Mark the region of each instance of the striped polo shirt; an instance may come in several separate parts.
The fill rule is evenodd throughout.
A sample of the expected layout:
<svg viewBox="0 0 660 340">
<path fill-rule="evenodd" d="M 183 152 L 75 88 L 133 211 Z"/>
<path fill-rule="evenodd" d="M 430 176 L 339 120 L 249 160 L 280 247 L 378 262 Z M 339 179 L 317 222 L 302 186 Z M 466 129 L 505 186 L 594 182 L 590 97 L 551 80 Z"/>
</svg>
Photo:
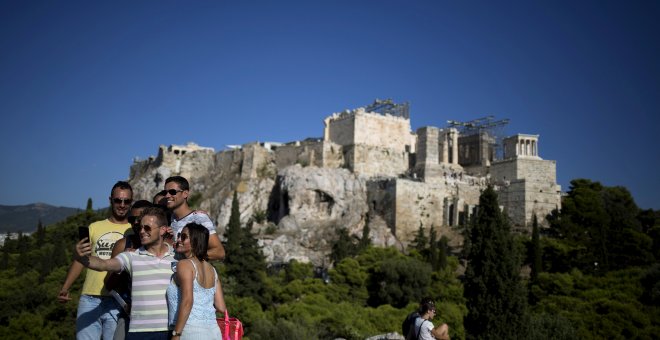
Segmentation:
<svg viewBox="0 0 660 340">
<path fill-rule="evenodd" d="M 132 276 L 132 305 L 131 310 L 129 332 L 145 332 L 168 331 L 168 311 L 166 295 L 166 290 L 173 274 L 172 263 L 176 262 L 173 249 L 168 245 L 168 253 L 160 259 L 142 247 L 132 252 L 123 252 L 116 257 L 122 263 L 122 271 L 126 271 Z"/>
</svg>

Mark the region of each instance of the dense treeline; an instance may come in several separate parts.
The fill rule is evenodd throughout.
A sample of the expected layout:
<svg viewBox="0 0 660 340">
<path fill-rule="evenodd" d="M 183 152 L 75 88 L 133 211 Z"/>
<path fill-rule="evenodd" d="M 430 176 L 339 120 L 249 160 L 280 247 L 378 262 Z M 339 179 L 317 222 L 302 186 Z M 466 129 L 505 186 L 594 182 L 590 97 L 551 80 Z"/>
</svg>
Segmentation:
<svg viewBox="0 0 660 340">
<path fill-rule="evenodd" d="M 368 223 L 361 236 L 352 236 L 339 227 L 330 258 L 334 265 L 328 272 L 294 261 L 278 268 L 267 266 L 251 228 L 240 224 L 238 200 L 234 199 L 230 221 L 226 233 L 227 259 L 216 265 L 222 275 L 228 309 L 244 322 L 248 339 L 330 339 L 338 337 L 357 339 L 388 332 L 400 332 L 401 322 L 423 296 L 431 296 L 439 303 L 435 323 L 448 322 L 452 339 L 506 338 L 541 339 L 660 338 L 660 229 L 658 211 L 638 209 L 626 188 L 609 187 L 587 180 L 573 180 L 561 209 L 548 216 L 550 228 L 534 228 L 531 236 L 510 234 L 507 218 L 499 211 L 496 197 L 490 188 L 483 193 L 476 218 L 465 227 L 466 249 L 460 253 L 451 253 L 446 238 L 438 238 L 437 227 L 421 225 L 407 255 L 393 248 L 372 247 L 368 240 Z M 77 296 L 68 304 L 57 303 L 56 297 L 70 263 L 78 226 L 105 218 L 105 212 L 93 212 L 90 206 L 87 211 L 45 228 L 41 225 L 34 234 L 5 241 L 0 262 L 0 338 L 24 339 L 70 339 L 74 337 Z M 81 277 L 71 290 L 74 295 L 80 293 Z"/>
</svg>

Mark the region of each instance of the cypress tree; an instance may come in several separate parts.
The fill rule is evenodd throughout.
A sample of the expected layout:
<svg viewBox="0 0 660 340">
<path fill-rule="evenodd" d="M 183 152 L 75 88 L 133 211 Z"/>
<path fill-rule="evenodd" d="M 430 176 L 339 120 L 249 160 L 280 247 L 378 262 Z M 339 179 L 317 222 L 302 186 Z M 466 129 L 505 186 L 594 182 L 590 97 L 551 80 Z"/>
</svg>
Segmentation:
<svg viewBox="0 0 660 340">
<path fill-rule="evenodd" d="M 86 212 L 91 213 L 93 210 L 92 199 L 90 198 L 88 198 L 86 208 Z"/>
<path fill-rule="evenodd" d="M 16 273 L 19 275 L 28 272 L 32 264 L 28 258 L 28 241 L 29 243 L 28 237 L 24 236 L 20 231 L 17 238 L 18 262 L 16 268 Z"/>
<path fill-rule="evenodd" d="M 437 236 L 437 232 L 434 230 L 434 226 L 431 226 L 430 230 L 429 241 L 428 255 L 427 260 L 431 265 L 432 269 L 435 271 L 439 269 L 439 258 L 438 245 L 436 241 Z"/>
<path fill-rule="evenodd" d="M 230 219 L 226 229 L 225 236 L 227 240 L 225 264 L 227 268 L 227 274 L 235 279 L 237 283 L 233 291 L 236 295 L 246 297 L 252 297 L 263 305 L 267 305 L 270 302 L 264 292 L 265 288 L 264 280 L 266 267 L 265 258 L 262 253 L 257 240 L 252 234 L 251 229 L 251 224 L 242 229 L 240 221 L 240 210 L 236 191 L 234 193 L 231 209 Z"/>
<path fill-rule="evenodd" d="M 542 263 L 541 259 L 542 253 L 539 237 L 539 229 L 538 224 L 537 217 L 534 213 L 533 218 L 532 228 L 531 251 L 531 275 L 530 280 L 532 284 L 537 283 L 538 279 L 538 275 L 542 270 Z"/>
<path fill-rule="evenodd" d="M 2 259 L 0 259 L 0 270 L 5 270 L 9 268 L 9 251 L 7 247 L 3 245 Z"/>
<path fill-rule="evenodd" d="M 359 241 L 358 248 L 358 253 L 361 252 L 366 249 L 371 245 L 370 232 L 369 221 L 368 214 L 367 217 L 365 225 L 364 224 L 362 235 Z"/>
<path fill-rule="evenodd" d="M 37 243 L 39 247 L 42 246 L 45 240 L 45 229 L 43 226 L 41 219 L 39 219 L 36 233 L 36 237 Z"/>
<path fill-rule="evenodd" d="M 237 196 L 237 192 L 234 192 L 232 201 L 231 210 L 229 221 L 225 233 L 225 237 L 228 243 L 225 245 L 226 253 L 226 257 L 225 262 L 228 266 L 228 270 L 233 257 L 239 250 L 242 240 L 241 241 L 242 236 L 240 219 L 240 215 L 239 204 Z"/>
<path fill-rule="evenodd" d="M 330 256 L 333 263 L 335 264 L 339 263 L 343 259 L 352 256 L 354 252 L 355 245 L 353 244 L 352 239 L 348 233 L 348 230 L 345 228 L 340 228 L 338 231 L 338 238 L 336 242 L 332 245 L 332 251 Z"/>
<path fill-rule="evenodd" d="M 438 247 L 439 251 L 438 252 L 438 262 L 439 268 L 437 268 L 441 270 L 447 267 L 447 256 L 448 244 L 448 240 L 446 236 L 442 236 L 439 241 L 438 243 Z"/>
<path fill-rule="evenodd" d="M 496 193 L 490 185 L 480 196 L 478 212 L 470 232 L 471 248 L 468 255 L 468 264 L 466 269 L 464 291 L 468 313 L 464 323 L 468 339 L 518 339 L 526 337 L 527 314 L 526 294 L 520 279 L 520 257 L 515 246 L 508 222 L 499 208 Z"/>
<path fill-rule="evenodd" d="M 420 221 L 420 225 L 419 227 L 416 235 L 412 242 L 411 241 L 410 247 L 417 250 L 420 254 L 424 254 L 426 252 L 426 248 L 428 243 L 428 239 L 424 233 L 424 231 L 422 223 Z"/>
</svg>

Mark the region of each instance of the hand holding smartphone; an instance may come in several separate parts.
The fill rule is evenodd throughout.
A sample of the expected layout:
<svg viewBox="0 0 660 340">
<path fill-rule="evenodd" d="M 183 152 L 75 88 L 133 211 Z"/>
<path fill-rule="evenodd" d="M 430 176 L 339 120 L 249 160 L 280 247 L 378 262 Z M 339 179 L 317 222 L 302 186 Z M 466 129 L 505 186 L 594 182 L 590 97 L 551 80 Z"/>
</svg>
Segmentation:
<svg viewBox="0 0 660 340">
<path fill-rule="evenodd" d="M 78 228 L 78 232 L 79 240 L 83 240 L 85 238 L 89 239 L 88 240 L 88 242 L 90 242 L 89 237 L 89 229 L 90 228 L 81 226 L 81 227 Z"/>
</svg>

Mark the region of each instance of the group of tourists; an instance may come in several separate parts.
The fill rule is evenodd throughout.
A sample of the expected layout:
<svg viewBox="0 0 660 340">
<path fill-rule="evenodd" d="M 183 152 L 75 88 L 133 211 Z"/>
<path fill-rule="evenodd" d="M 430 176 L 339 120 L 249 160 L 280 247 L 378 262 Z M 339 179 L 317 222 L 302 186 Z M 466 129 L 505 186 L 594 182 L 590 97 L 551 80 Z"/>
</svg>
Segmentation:
<svg viewBox="0 0 660 340">
<path fill-rule="evenodd" d="M 112 187 L 110 197 L 111 216 L 107 219 L 90 224 L 86 235 L 76 244 L 75 256 L 58 296 L 61 302 L 70 301 L 69 290 L 84 268 L 88 267 L 78 306 L 76 325 L 77 340 L 119 339 L 162 340 L 175 339 L 222 339 L 215 312 L 225 313 L 226 307 L 219 276 L 209 261 L 222 260 L 226 253 L 215 230 L 215 225 L 205 212 L 193 210 L 188 204 L 190 183 L 180 175 L 167 178 L 163 191 L 156 193 L 151 202 L 144 200 L 133 201 L 133 190 L 129 183 L 120 180 Z M 431 298 L 421 300 L 418 310 L 410 314 L 403 323 L 403 335 L 408 339 L 436 339 L 449 340 L 447 323 L 434 328 L 431 320 L 437 311 Z"/>
<path fill-rule="evenodd" d="M 151 202 L 144 200 L 133 202 L 133 190 L 129 183 L 120 180 L 112 187 L 110 198 L 111 216 L 104 220 L 92 223 L 89 227 L 89 237 L 83 237 L 76 245 L 75 258 L 70 267 L 58 297 L 61 302 L 70 301 L 69 290 L 84 268 L 93 269 L 87 271 L 79 302 L 76 323 L 76 339 L 222 339 L 216 319 L 216 312 L 224 313 L 226 309 L 219 276 L 209 261 L 222 260 L 225 255 L 225 250 L 215 230 L 215 225 L 205 212 L 193 210 L 188 204 L 190 189 L 189 181 L 180 176 L 174 176 L 167 179 L 163 190 L 156 195 Z"/>
</svg>

